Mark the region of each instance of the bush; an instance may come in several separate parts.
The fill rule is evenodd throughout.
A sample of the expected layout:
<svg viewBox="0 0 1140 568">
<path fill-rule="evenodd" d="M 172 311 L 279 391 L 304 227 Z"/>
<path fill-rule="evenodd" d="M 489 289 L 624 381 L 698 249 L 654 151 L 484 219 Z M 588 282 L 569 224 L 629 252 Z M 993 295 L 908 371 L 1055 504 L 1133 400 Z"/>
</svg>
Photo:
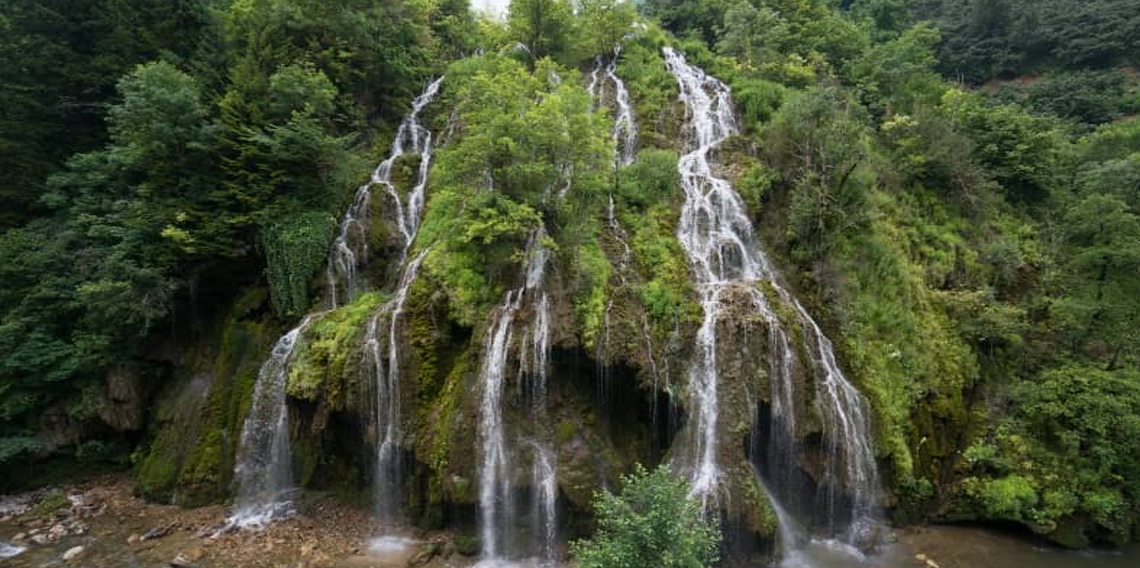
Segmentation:
<svg viewBox="0 0 1140 568">
<path fill-rule="evenodd" d="M 458 553 L 465 556 L 474 556 L 478 554 L 481 548 L 479 538 L 472 534 L 458 534 L 452 539 Z"/>
<path fill-rule="evenodd" d="M 699 502 L 688 497 L 688 484 L 662 466 L 651 473 L 638 465 L 633 473 L 622 478 L 622 494 L 595 493 L 593 504 L 598 524 L 597 531 L 592 539 L 574 542 L 571 547 L 580 568 L 695 568 L 712 566 L 718 561 L 719 528 L 703 515 Z"/>
</svg>

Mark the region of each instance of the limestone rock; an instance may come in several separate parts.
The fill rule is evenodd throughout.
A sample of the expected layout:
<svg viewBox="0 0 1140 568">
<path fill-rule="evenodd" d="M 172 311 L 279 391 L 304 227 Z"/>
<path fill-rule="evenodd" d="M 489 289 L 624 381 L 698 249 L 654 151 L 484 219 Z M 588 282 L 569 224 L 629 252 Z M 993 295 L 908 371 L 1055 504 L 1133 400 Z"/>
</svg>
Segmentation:
<svg viewBox="0 0 1140 568">
<path fill-rule="evenodd" d="M 82 555 L 85 550 L 84 546 L 76 546 L 69 549 L 63 554 L 62 559 L 65 561 L 70 561 L 77 558 Z"/>
</svg>

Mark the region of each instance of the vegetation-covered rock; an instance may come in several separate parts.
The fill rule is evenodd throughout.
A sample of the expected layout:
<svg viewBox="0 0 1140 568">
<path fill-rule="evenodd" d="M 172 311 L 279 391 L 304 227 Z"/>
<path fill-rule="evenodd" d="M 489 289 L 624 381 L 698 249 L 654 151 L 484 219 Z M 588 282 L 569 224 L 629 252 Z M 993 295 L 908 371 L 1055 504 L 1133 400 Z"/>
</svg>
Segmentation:
<svg viewBox="0 0 1140 568">
<path fill-rule="evenodd" d="M 703 307 L 677 233 L 681 202 L 677 163 L 692 133 L 660 48 L 671 45 L 732 87 L 739 132 L 712 151 L 717 173 L 733 181 L 782 280 L 834 340 L 840 366 L 869 401 L 888 514 L 901 523 L 934 520 L 1016 523 L 1068 547 L 1127 542 L 1140 532 L 1140 201 L 1140 82 L 1135 71 L 1139 18 L 1128 1 L 778 0 L 515 1 L 505 21 L 475 21 L 466 2 L 258 0 L 164 3 L 148 0 L 93 0 L 75 8 L 54 0 L 9 0 L 0 9 L 0 197 L 0 474 L 23 484 L 52 456 L 81 463 L 124 463 L 130 447 L 140 495 L 189 505 L 225 501 L 252 385 L 277 333 L 314 308 L 337 219 L 397 132 L 397 120 L 427 79 L 446 75 L 440 95 L 423 117 L 435 143 L 420 232 L 406 251 L 387 190 L 365 197 L 359 238 L 361 295 L 312 319 L 296 347 L 286 386 L 290 432 L 300 483 L 360 500 L 373 480 L 378 367 L 398 369 L 405 500 L 411 520 L 431 528 L 464 524 L 477 502 L 483 347 L 505 293 L 519 285 L 535 240 L 550 254 L 542 286 L 549 299 L 550 360 L 546 415 L 536 421 L 527 403 L 522 334 L 509 337 L 502 418 L 512 439 L 550 441 L 567 533 L 586 532 L 590 497 L 640 464 L 679 461 L 693 445 L 687 375 Z M 775 514 L 754 475 L 756 436 L 771 398 L 769 326 L 750 300 L 776 291 L 764 285 L 725 293 L 717 348 L 719 456 L 725 479 L 723 520 L 770 544 Z M 652 504 L 602 497 L 598 547 L 580 546 L 583 565 L 621 565 L 610 516 L 644 506 L 687 515 L 677 481 L 640 471 L 626 482 Z M 797 470 L 818 485 L 826 476 L 811 354 L 796 340 Z M 611 92 L 595 102 L 586 90 L 594 64 L 612 59 L 633 98 L 639 149 L 631 164 L 615 164 Z M 395 193 L 406 194 L 426 156 L 408 148 L 391 169 Z M 386 303 L 406 259 L 424 258 L 399 315 Z M 531 485 L 529 453 L 520 451 L 506 475 L 520 491 Z M 771 301 L 789 337 L 807 333 L 782 301 Z M 700 526 L 701 547 L 678 554 L 692 566 L 713 561 Z M 383 339 L 378 362 L 363 347 L 370 324 Z M 480 543 L 457 538 L 456 546 L 474 554 Z"/>
</svg>

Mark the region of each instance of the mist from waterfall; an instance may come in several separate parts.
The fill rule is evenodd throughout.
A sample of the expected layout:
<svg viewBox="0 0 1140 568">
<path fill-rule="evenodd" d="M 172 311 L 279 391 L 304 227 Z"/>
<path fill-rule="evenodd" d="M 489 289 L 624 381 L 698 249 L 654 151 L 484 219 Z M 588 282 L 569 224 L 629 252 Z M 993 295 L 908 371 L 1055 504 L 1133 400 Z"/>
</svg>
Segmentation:
<svg viewBox="0 0 1140 568">
<path fill-rule="evenodd" d="M 690 478 L 693 494 L 707 504 L 719 498 L 724 477 L 718 454 L 719 414 L 717 350 L 722 301 L 728 292 L 746 294 L 770 330 L 772 402 L 773 476 L 777 481 L 797 467 L 796 416 L 792 367 L 795 356 L 785 326 L 758 285 L 767 286 L 782 305 L 789 307 L 803 331 L 802 344 L 810 357 L 816 380 L 815 405 L 824 426 L 826 477 L 819 482 L 826 493 L 828 533 L 852 542 L 859 540 L 866 527 L 874 523 L 878 513 L 879 479 L 871 440 L 870 417 L 865 400 L 844 376 L 837 363 L 832 344 L 800 302 L 781 284 L 780 278 L 760 246 L 743 202 L 728 181 L 716 175 L 709 158 L 720 143 L 737 133 L 730 87 L 687 63 L 683 55 L 666 46 L 664 53 L 668 69 L 678 81 L 681 99 L 687 110 L 687 126 L 690 135 L 689 152 L 681 157 L 678 166 L 685 199 L 677 234 L 690 264 L 704 314 L 697 333 L 695 354 L 688 373 L 689 453 L 682 467 Z M 773 501 L 783 498 L 781 486 L 774 486 Z"/>
</svg>

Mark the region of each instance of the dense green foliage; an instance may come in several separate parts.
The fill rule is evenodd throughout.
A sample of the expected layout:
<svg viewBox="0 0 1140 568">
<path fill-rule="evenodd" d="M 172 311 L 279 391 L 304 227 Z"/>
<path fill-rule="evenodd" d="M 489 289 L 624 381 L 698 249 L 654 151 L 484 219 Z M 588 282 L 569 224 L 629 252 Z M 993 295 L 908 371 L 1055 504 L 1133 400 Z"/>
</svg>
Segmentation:
<svg viewBox="0 0 1140 568">
<path fill-rule="evenodd" d="M 417 314 L 417 349 L 442 357 L 465 357 L 472 345 L 424 348 L 442 334 L 477 335 L 490 309 L 518 280 L 526 245 L 540 237 L 555 259 L 554 277 L 567 303 L 554 325 L 568 344 L 593 354 L 613 297 L 633 298 L 613 313 L 615 329 L 632 329 L 667 353 L 701 314 L 677 239 L 677 163 L 683 111 L 659 48 L 669 44 L 732 86 L 742 133 L 719 148 L 717 158 L 739 190 L 781 272 L 836 342 L 841 363 L 871 402 L 886 484 L 899 519 L 1010 520 L 1069 545 L 1131 539 L 1140 518 L 1140 300 L 1140 80 L 1130 64 L 1140 58 L 1140 14 L 1130 0 L 648 0 L 641 4 L 603 0 L 513 0 L 506 22 L 475 19 L 463 0 L 91 0 L 8 0 L 0 10 L 0 313 L 0 467 L 60 450 L 93 460 L 101 397 L 109 368 L 134 365 L 155 386 L 170 383 L 166 345 L 199 324 L 193 314 L 226 305 L 245 288 L 268 291 L 267 313 L 242 314 L 260 335 L 311 310 L 337 217 L 388 143 L 401 114 L 429 77 L 447 75 L 431 125 L 438 136 L 423 224 L 413 252 L 426 251 L 419 301 L 447 314 Z M 621 497 L 598 496 L 599 536 L 575 548 L 583 566 L 705 565 L 715 560 L 714 532 L 693 518 L 679 483 L 663 472 L 637 472 Z M 348 350 L 381 297 L 369 293 L 314 325 L 289 385 L 294 399 L 332 398 L 326 370 L 348 382 Z M 639 151 L 632 165 L 614 166 L 609 114 L 590 100 L 581 74 L 621 44 L 617 73 L 627 81 L 639 121 Z M 140 460 L 144 493 L 170 491 L 182 477 L 219 494 L 222 441 L 236 429 L 240 392 L 211 418 L 208 451 L 181 469 L 159 450 Z M 421 381 L 442 393 L 438 413 L 459 416 L 470 360 L 449 370 L 425 358 Z M 63 417 L 74 438 L 50 443 L 44 413 Z M 624 268 L 606 216 L 609 199 L 631 260 Z M 444 463 L 451 439 L 435 431 L 431 462 Z M 674 546 L 671 558 L 643 556 L 658 541 Z M 176 416 L 160 409 L 153 420 L 174 423 Z M 653 530 L 630 535 L 634 518 Z M 455 431 L 455 421 L 440 420 L 439 432 Z"/>
<path fill-rule="evenodd" d="M 1140 285 L 1137 257 L 1137 120 L 1129 118 L 1139 101 L 1133 69 L 1121 68 L 1136 56 L 1136 10 L 1128 2 L 855 0 L 838 9 L 830 2 L 808 0 L 693 2 L 651 0 L 645 6 L 676 35 L 703 40 L 683 45 L 694 59 L 732 84 L 752 147 L 731 154 L 740 163 L 738 187 L 756 212 L 763 235 L 790 267 L 791 280 L 819 305 L 842 344 L 843 359 L 876 408 L 879 450 L 888 461 L 900 516 L 1016 520 L 1067 545 L 1081 546 L 1092 539 L 1127 540 L 1140 514 L 1132 432 L 1137 403 L 1136 286 Z M 1032 73 L 1041 75 L 970 91 L 950 83 L 962 78 L 977 83 Z"/>
<path fill-rule="evenodd" d="M 309 309 L 309 283 L 322 264 L 348 189 L 363 180 L 372 133 L 395 120 L 439 59 L 467 49 L 473 26 L 466 4 L 356 1 L 336 4 L 305 0 L 151 2 L 147 0 L 102 0 L 80 4 L 9 1 L 0 9 L 3 116 L 0 132 L 5 210 L 0 220 L 3 282 L 0 303 L 0 343 L 6 354 L 0 367 L 0 463 L 39 447 L 33 436 L 39 413 L 55 404 L 77 409 L 111 363 L 134 360 L 176 307 L 204 294 L 234 295 L 236 285 L 266 274 L 279 315 L 294 315 Z M 76 410 L 70 418 L 80 424 L 86 418 Z"/>
<path fill-rule="evenodd" d="M 602 492 L 595 494 L 593 504 L 598 528 L 591 539 L 573 543 L 572 549 L 577 565 L 586 568 L 636 568 L 650 566 L 673 568 L 707 568 L 717 563 L 720 535 L 717 526 L 704 516 L 699 502 L 688 495 L 688 483 L 662 466 L 650 473 L 638 464 L 633 473 L 622 477 L 621 494 Z"/>
<path fill-rule="evenodd" d="M 1018 75 L 1052 65 L 1074 68 L 1089 67 L 1101 68 L 1135 61 L 1140 54 L 1140 17 L 1133 2 L 1126 0 L 1097 0 L 1075 3 L 1062 0 L 1037 0 L 1032 2 L 1012 0 L 913 0 L 913 11 L 916 18 L 934 20 L 947 39 L 940 50 L 940 65 L 950 76 L 962 76 L 975 82 L 1002 75 Z M 872 4 L 884 2 L 862 0 Z"/>
</svg>

